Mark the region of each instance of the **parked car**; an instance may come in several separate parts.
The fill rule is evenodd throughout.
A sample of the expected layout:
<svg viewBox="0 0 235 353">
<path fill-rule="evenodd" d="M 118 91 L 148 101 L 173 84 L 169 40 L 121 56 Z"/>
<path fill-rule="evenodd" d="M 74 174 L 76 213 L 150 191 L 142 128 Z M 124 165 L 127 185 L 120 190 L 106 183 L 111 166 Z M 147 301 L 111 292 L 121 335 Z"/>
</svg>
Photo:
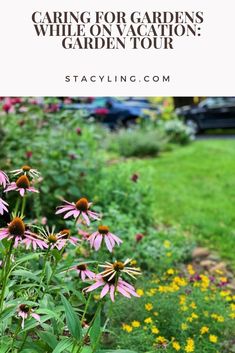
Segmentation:
<svg viewBox="0 0 235 353">
<path fill-rule="evenodd" d="M 201 101 L 198 105 L 192 106 L 186 106 L 178 108 L 175 111 L 178 116 L 183 118 L 186 124 L 192 128 L 197 133 L 204 130 L 209 129 L 214 129 L 235 128 L 235 97 L 211 97 Z"/>
<path fill-rule="evenodd" d="M 69 104 L 63 104 L 61 108 L 67 109 L 80 110 L 83 112 L 83 116 L 92 117 L 101 122 L 108 125 L 110 128 L 114 128 L 118 126 L 128 126 L 131 124 L 135 123 L 137 118 L 148 118 L 150 114 L 148 113 L 154 111 L 157 113 L 159 112 L 158 108 L 154 107 L 148 102 L 145 100 L 143 101 L 139 100 L 135 101 L 133 100 L 129 100 L 125 101 L 114 97 L 95 97 L 90 104 L 79 103 Z"/>
</svg>

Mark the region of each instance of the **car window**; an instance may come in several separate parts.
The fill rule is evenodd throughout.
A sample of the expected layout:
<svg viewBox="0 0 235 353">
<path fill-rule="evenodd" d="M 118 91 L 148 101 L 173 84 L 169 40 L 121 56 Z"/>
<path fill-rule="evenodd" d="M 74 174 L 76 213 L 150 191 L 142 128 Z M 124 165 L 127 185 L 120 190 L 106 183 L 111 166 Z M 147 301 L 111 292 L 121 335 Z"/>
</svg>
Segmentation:
<svg viewBox="0 0 235 353">
<path fill-rule="evenodd" d="M 93 104 L 94 104 L 99 107 L 105 107 L 106 105 L 106 99 L 103 97 L 98 97 L 94 99 Z"/>
</svg>

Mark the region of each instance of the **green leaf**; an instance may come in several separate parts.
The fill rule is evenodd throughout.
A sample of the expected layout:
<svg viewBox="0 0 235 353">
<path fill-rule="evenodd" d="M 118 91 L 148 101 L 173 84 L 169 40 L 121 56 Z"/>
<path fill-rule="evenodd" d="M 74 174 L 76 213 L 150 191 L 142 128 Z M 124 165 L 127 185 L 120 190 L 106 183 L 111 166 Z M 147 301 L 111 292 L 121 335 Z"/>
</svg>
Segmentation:
<svg viewBox="0 0 235 353">
<path fill-rule="evenodd" d="M 53 272 L 49 261 L 47 262 L 46 263 L 45 270 L 46 274 L 46 278 L 48 284 L 50 280 Z"/>
<path fill-rule="evenodd" d="M 124 350 L 120 349 L 121 350 L 117 349 L 119 350 L 100 350 L 95 353 L 137 353 L 139 352 L 129 350 L 125 350 L 124 348 Z"/>
<path fill-rule="evenodd" d="M 41 339 L 41 340 L 45 342 L 53 349 L 58 345 L 58 340 L 57 342 L 56 336 L 51 333 L 47 332 L 39 332 L 37 333 L 38 335 Z"/>
<path fill-rule="evenodd" d="M 101 320 L 100 316 L 101 314 L 101 310 L 99 307 L 98 313 L 97 311 L 96 317 L 94 321 L 90 330 L 90 337 L 92 346 L 95 346 L 100 337 L 101 329 Z"/>
<path fill-rule="evenodd" d="M 61 298 L 65 309 L 66 320 L 68 328 L 73 337 L 78 341 L 81 339 L 82 335 L 82 329 L 80 321 L 78 316 L 73 308 L 66 298 L 62 295 L 61 294 Z"/>
<path fill-rule="evenodd" d="M 0 315 L 0 322 L 9 318 L 16 314 L 16 312 L 17 306 L 12 306 L 5 308 Z"/>
<path fill-rule="evenodd" d="M 23 270 L 16 270 L 12 272 L 12 275 L 17 276 L 24 277 L 28 279 L 35 280 L 33 281 L 39 282 L 40 280 L 40 278 L 36 275 L 30 272 L 31 271 Z"/>
<path fill-rule="evenodd" d="M 81 353 L 92 353 L 92 349 L 93 348 L 87 346 L 83 347 Z"/>
<path fill-rule="evenodd" d="M 64 339 L 58 343 L 54 350 L 53 349 L 52 353 L 58 353 L 62 352 L 65 353 L 65 350 L 72 346 L 73 342 L 72 339 L 68 338 L 66 338 Z"/>
<path fill-rule="evenodd" d="M 0 353 L 6 353 L 8 352 L 11 345 L 11 340 L 9 340 L 9 337 L 2 337 L 3 341 L 0 341 Z"/>
</svg>

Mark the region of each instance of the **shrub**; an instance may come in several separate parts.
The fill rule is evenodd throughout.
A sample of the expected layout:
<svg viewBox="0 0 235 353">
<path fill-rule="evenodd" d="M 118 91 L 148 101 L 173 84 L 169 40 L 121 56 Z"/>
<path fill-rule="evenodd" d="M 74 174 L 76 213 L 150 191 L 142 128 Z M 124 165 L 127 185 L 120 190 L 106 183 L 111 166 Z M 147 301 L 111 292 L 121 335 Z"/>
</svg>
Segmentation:
<svg viewBox="0 0 235 353">
<path fill-rule="evenodd" d="M 194 131 L 189 127 L 185 125 L 182 121 L 174 119 L 169 121 L 163 122 L 160 125 L 166 134 L 170 142 L 184 145 L 190 142 L 194 139 Z"/>
<path fill-rule="evenodd" d="M 117 134 L 112 136 L 113 141 L 112 142 L 112 147 L 117 149 L 121 156 L 128 157 L 141 157 L 156 156 L 163 150 L 166 143 L 166 139 L 162 133 L 156 129 L 152 130 L 153 131 L 147 130 L 143 130 L 136 128 L 137 129 L 123 130 L 119 131 Z"/>
</svg>

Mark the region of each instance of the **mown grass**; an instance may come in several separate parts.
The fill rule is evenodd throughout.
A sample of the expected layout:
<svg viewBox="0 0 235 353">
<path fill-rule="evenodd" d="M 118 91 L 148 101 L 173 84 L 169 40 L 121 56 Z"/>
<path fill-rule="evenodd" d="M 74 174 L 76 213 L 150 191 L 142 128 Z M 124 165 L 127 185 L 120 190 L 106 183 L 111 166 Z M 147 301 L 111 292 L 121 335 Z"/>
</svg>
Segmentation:
<svg viewBox="0 0 235 353">
<path fill-rule="evenodd" d="M 186 147 L 177 148 L 155 159 L 136 159 L 128 160 L 121 165 L 122 171 L 129 175 L 134 172 L 140 173 L 141 182 L 151 185 L 152 189 L 150 197 L 152 202 L 154 202 L 154 215 L 156 219 L 168 224 L 180 224 L 186 230 L 190 231 L 198 243 L 209 247 L 218 251 L 223 258 L 229 260 L 235 269 L 235 258 L 234 254 L 235 242 L 235 140 L 205 140 L 201 141 L 197 141 Z"/>
</svg>

